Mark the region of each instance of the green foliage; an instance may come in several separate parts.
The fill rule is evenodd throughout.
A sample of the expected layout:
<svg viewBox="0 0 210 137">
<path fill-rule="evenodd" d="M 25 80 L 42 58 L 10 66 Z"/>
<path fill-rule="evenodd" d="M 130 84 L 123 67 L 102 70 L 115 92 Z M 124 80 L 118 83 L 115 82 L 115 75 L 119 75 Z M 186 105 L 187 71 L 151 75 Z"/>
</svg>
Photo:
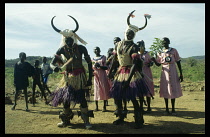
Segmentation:
<svg viewBox="0 0 210 137">
<path fill-rule="evenodd" d="M 205 65 L 204 61 L 197 61 L 197 65 L 190 67 L 189 66 L 187 63 L 182 63 L 181 61 L 182 70 L 184 81 L 189 81 L 193 82 L 204 81 L 205 79 Z M 162 68 L 161 66 L 159 67 L 155 65 L 154 65 L 151 67 L 153 78 L 160 78 L 161 74 L 161 70 Z M 178 75 L 180 74 L 179 71 L 178 67 L 176 65 L 177 69 Z"/>
<path fill-rule="evenodd" d="M 205 79 L 205 56 L 197 57 L 199 56 L 195 57 L 200 59 L 198 59 L 192 58 L 196 60 L 196 64 L 192 65 L 190 68 L 188 62 L 189 58 L 182 58 L 181 64 L 183 73 L 184 81 L 193 81 L 191 82 L 204 81 Z M 8 90 L 14 90 L 13 82 L 14 78 L 14 64 L 20 59 L 15 59 L 13 60 L 5 60 L 5 89 Z M 55 85 L 51 85 L 53 86 L 56 85 L 59 80 L 63 75 L 58 73 L 54 73 L 49 76 L 49 82 L 53 83 Z M 159 67 L 155 65 L 154 64 L 151 68 L 152 70 L 153 78 L 160 78 L 161 74 L 161 70 L 162 68 L 161 66 Z M 88 69 L 86 61 L 83 60 L 83 64 L 86 70 L 88 77 Z M 29 89 L 32 89 L 32 79 L 30 76 L 29 81 Z M 37 58 L 34 57 L 35 58 L 28 58 L 28 61 L 32 61 L 31 62 L 37 59 Z M 48 59 L 49 63 L 51 60 L 52 59 Z M 179 75 L 179 71 L 177 67 L 177 69 Z M 12 67 L 12 63 L 14 63 L 13 65 Z M 39 59 L 41 60 L 41 58 L 38 58 Z M 11 67 L 6 67 L 9 66 Z"/>
<path fill-rule="evenodd" d="M 187 64 L 191 67 L 196 66 L 198 61 L 195 59 L 195 58 L 191 57 L 187 59 Z"/>
<path fill-rule="evenodd" d="M 197 61 L 196 65 L 194 65 L 191 67 L 189 67 L 189 64 L 185 63 L 182 64 L 183 77 L 189 81 L 194 81 L 192 82 L 200 81 L 204 81 L 205 79 L 205 62 L 203 61 L 195 60 Z"/>
<path fill-rule="evenodd" d="M 155 78 L 160 78 L 161 72 L 161 66 L 159 66 L 159 67 L 154 64 L 151 68 L 152 73 L 153 77 L 153 78 L 157 79 Z"/>
<path fill-rule="evenodd" d="M 155 57 L 156 57 L 157 53 L 160 53 L 161 52 L 163 47 L 162 44 L 162 40 L 158 38 L 155 38 L 154 42 L 153 43 L 150 47 L 149 49 L 152 50 L 150 52 L 150 56 Z"/>
<path fill-rule="evenodd" d="M 14 80 L 14 76 L 13 72 L 14 74 L 14 69 L 12 67 L 8 68 L 10 67 L 5 67 L 5 89 L 10 90 L 11 93 L 13 89 L 14 91 L 14 87 L 13 84 L 14 82 L 13 83 Z"/>
</svg>

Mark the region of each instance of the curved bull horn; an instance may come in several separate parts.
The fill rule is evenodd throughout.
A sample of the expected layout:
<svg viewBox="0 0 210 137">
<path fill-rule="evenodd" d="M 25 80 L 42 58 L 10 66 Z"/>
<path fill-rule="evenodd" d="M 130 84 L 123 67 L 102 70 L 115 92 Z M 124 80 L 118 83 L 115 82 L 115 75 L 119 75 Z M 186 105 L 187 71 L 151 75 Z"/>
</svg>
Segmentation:
<svg viewBox="0 0 210 137">
<path fill-rule="evenodd" d="M 76 25 L 75 31 L 74 29 L 73 31 L 74 33 L 79 29 L 79 25 L 76 19 L 73 17 L 69 15 L 68 16 L 70 17 L 75 21 Z"/>
<path fill-rule="evenodd" d="M 142 27 L 138 29 L 140 30 L 144 29 L 147 25 L 147 17 L 145 15 L 145 25 Z"/>
<path fill-rule="evenodd" d="M 57 16 L 54 16 L 51 20 L 51 25 L 56 32 L 60 33 L 62 31 L 58 29 L 54 26 L 53 21 L 53 19 Z"/>
<path fill-rule="evenodd" d="M 130 17 L 133 13 L 134 11 L 135 13 L 135 10 L 131 12 L 127 18 L 127 24 L 130 25 Z"/>
</svg>

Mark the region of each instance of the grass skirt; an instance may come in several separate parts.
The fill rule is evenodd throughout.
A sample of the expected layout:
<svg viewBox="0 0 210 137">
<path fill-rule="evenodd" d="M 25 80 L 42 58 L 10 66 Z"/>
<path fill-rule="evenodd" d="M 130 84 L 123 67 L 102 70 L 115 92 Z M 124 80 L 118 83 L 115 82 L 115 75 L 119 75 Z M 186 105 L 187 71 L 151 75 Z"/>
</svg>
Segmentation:
<svg viewBox="0 0 210 137">
<path fill-rule="evenodd" d="M 135 97 L 142 97 L 148 94 L 149 93 L 149 89 L 146 84 L 144 80 L 142 78 L 139 72 L 140 71 L 135 71 L 135 72 L 132 78 L 128 87 L 124 90 L 122 90 L 122 86 L 124 83 L 128 78 L 130 72 L 130 68 L 126 67 L 122 67 L 119 71 L 115 76 L 112 87 L 110 91 L 110 97 L 116 99 L 126 99 L 128 101 L 135 99 L 137 98 Z"/>
<path fill-rule="evenodd" d="M 55 107 L 61 104 L 62 103 L 67 103 L 71 105 L 73 107 L 77 104 L 83 102 L 85 97 L 86 98 L 89 99 L 89 91 L 88 87 L 85 87 L 87 80 L 85 71 L 81 70 L 75 70 L 71 73 L 66 74 L 66 72 L 65 71 L 64 75 L 59 83 L 59 84 L 55 91 L 50 94 L 49 100 L 51 103 L 51 105 Z"/>
</svg>

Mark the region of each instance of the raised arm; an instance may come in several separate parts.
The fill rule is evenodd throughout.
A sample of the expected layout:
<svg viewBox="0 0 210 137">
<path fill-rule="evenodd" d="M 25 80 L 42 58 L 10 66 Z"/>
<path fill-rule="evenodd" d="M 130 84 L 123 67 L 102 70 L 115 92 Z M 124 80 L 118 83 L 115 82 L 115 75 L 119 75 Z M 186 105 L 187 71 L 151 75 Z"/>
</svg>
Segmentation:
<svg viewBox="0 0 210 137">
<path fill-rule="evenodd" d="M 59 70 L 60 70 L 58 66 L 56 66 L 56 64 L 59 60 L 60 62 L 60 55 L 61 55 L 63 51 L 62 47 L 61 49 L 60 47 L 54 56 L 50 64 L 50 68 L 55 72 L 59 72 Z"/>
</svg>

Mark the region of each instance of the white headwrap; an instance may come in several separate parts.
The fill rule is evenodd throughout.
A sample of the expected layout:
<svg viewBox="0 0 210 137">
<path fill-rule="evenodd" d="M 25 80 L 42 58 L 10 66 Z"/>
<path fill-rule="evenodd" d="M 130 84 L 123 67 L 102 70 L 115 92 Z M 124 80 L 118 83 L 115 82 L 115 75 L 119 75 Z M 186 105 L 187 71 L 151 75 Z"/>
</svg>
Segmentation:
<svg viewBox="0 0 210 137">
<path fill-rule="evenodd" d="M 137 26 L 133 25 L 130 24 L 130 26 L 129 24 L 125 32 L 125 40 L 127 41 L 131 41 L 135 38 L 136 32 L 140 31 L 139 30 L 139 28 Z M 126 34 L 126 33 L 128 30 L 132 30 L 134 32 L 134 36 L 132 40 L 128 40 Z"/>
<path fill-rule="evenodd" d="M 135 33 L 139 31 L 139 27 L 138 27 L 134 25 L 131 25 L 131 24 L 127 27 L 127 31 L 129 29 L 133 31 Z"/>
<path fill-rule="evenodd" d="M 61 33 L 59 34 L 62 34 L 62 37 L 60 45 L 61 47 L 65 45 L 65 38 L 69 37 L 73 38 L 75 44 L 76 43 L 77 44 L 78 39 L 82 44 L 86 45 L 88 43 L 81 38 L 75 33 L 71 30 L 67 29 L 64 30 L 59 32 Z"/>
</svg>

